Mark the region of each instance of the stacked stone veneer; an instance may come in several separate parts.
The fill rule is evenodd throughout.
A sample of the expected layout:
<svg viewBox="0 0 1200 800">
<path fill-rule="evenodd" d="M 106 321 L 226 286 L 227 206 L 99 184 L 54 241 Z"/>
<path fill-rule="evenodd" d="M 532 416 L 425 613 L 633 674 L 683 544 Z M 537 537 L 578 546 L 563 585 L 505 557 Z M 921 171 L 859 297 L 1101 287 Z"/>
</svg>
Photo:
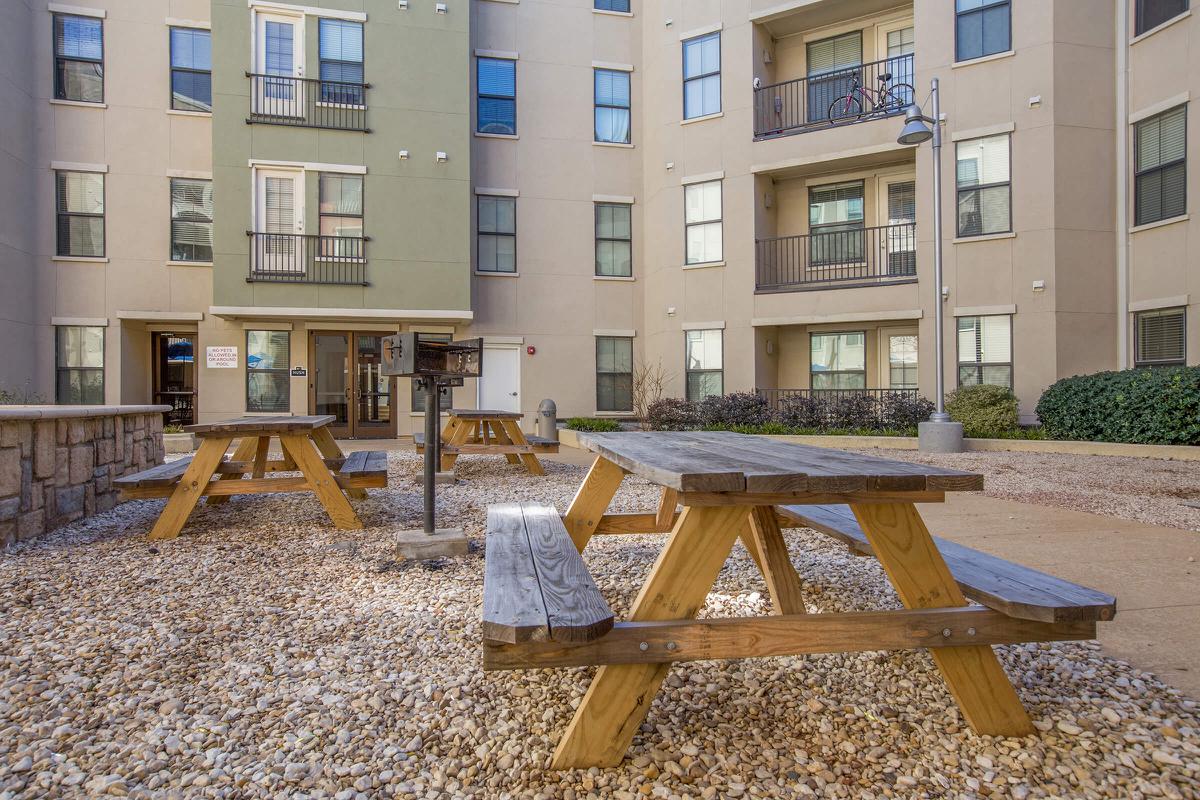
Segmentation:
<svg viewBox="0 0 1200 800">
<path fill-rule="evenodd" d="M 0 406 L 0 547 L 36 537 L 65 524 L 112 508 L 117 503 L 117 492 L 112 482 L 116 478 L 163 462 L 164 453 L 162 427 L 164 406 L 108 406 L 104 407 L 24 406 Z"/>
</svg>

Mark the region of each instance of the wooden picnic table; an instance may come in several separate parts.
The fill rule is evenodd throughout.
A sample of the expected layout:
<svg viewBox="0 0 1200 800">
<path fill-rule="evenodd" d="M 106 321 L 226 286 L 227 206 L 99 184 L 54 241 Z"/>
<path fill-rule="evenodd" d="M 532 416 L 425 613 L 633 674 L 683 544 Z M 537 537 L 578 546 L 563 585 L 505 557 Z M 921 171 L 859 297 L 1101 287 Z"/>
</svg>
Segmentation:
<svg viewBox="0 0 1200 800">
<path fill-rule="evenodd" d="M 559 518 L 553 508 L 528 504 L 489 507 L 483 623 L 485 670 L 601 665 L 553 757 L 554 769 L 615 765 L 622 759 L 673 662 L 927 647 L 952 694 L 976 733 L 1019 737 L 1033 732 L 1031 721 L 991 648 L 991 644 L 1095 638 L 1095 621 L 1111 619 L 1116 607 L 1112 597 L 931 536 L 914 504 L 944 501 L 944 492 L 981 490 L 984 478 L 977 474 L 723 432 L 580 433 L 580 445 L 598 455 L 566 514 Z M 808 614 L 800 578 L 789 557 L 781 528 L 805 526 L 824 532 L 879 560 L 906 610 L 826 614 Z M 670 533 L 625 622 L 616 622 L 580 556 L 593 534 Z M 774 607 L 775 616 L 694 620 L 739 537 L 762 572 Z M 627 473 L 664 487 L 656 512 L 609 514 L 607 508 Z M 987 606 L 966 608 L 968 596 Z"/>
<path fill-rule="evenodd" d="M 441 434 L 441 472 L 451 471 L 459 454 L 479 454 L 504 455 L 510 464 L 521 463 L 531 475 L 544 475 L 544 470 L 536 454 L 540 452 L 558 453 L 559 444 L 555 441 L 525 434 L 520 427 L 521 413 L 483 409 L 450 409 L 448 413 L 448 421 Z M 424 452 L 424 434 L 417 432 L 413 437 L 418 452 Z"/>
<path fill-rule="evenodd" d="M 365 488 L 386 488 L 386 453 L 379 451 L 357 451 L 348 456 L 343 453 L 327 427 L 336 417 L 322 416 L 250 416 L 220 422 L 191 425 L 184 428 L 202 440 L 195 455 L 157 466 L 116 480 L 122 499 L 169 498 L 150 533 L 150 539 L 175 538 L 203 495 L 212 504 L 226 503 L 231 495 L 283 492 L 314 492 L 338 529 L 359 529 L 364 527 L 346 497 L 365 498 Z M 270 439 L 279 439 L 283 458 L 269 459 Z M 241 441 L 230 459 L 224 457 L 234 439 Z M 300 472 L 300 476 L 266 477 L 276 472 Z"/>
</svg>

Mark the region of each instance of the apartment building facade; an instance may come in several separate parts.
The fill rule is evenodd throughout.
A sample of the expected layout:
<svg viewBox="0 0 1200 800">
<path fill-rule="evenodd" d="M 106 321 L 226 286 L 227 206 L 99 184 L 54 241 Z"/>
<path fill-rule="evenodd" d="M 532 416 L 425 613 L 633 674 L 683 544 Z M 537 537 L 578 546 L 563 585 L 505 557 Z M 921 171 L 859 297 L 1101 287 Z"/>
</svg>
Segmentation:
<svg viewBox="0 0 1200 800">
<path fill-rule="evenodd" d="M 1200 179 L 1187 163 L 1200 135 L 1188 121 L 1200 74 L 1193 58 L 1200 30 L 1185 0 L 930 0 L 323 0 L 312 6 L 264 0 L 76 0 L 72 3 L 5 3 L 0 82 L 9 102 L 0 149 L 7 226 L 0 231 L 6 285 L 0 322 L 11 346 L 0 372 L 0 387 L 65 402 L 170 402 L 181 422 L 256 413 L 333 413 L 339 436 L 399 436 L 419 428 L 422 399 L 408 381 L 379 375 L 380 337 L 404 329 L 485 340 L 485 374 L 442 402 L 532 411 L 549 396 L 563 415 L 627 415 L 634 368 L 661 365 L 670 395 L 838 389 L 933 393 L 935 303 L 944 308 L 948 386 L 984 381 L 1012 386 L 1030 419 L 1040 391 L 1059 377 L 1105 369 L 1200 361 L 1195 291 L 1200 255 L 1189 209 Z M 927 104 L 933 77 L 941 86 L 945 274 L 940 293 L 934 285 L 932 149 L 896 143 L 908 104 Z"/>
</svg>

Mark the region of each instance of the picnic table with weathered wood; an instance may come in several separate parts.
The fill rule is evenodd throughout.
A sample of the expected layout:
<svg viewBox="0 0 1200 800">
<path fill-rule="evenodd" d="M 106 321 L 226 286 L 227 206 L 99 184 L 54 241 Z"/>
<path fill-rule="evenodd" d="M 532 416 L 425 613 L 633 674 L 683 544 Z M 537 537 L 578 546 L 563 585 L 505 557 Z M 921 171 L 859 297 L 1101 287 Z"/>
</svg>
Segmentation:
<svg viewBox="0 0 1200 800">
<path fill-rule="evenodd" d="M 441 434 L 441 472 L 452 470 L 458 456 L 462 454 L 479 454 L 504 455 L 510 464 L 521 463 L 530 474 L 543 475 L 544 471 L 536 453 L 558 453 L 559 443 L 553 440 L 525 434 L 520 427 L 521 413 L 481 409 L 450 409 L 448 413 L 448 421 Z M 413 438 L 418 453 L 423 452 L 425 444 L 423 433 L 414 433 Z"/>
<path fill-rule="evenodd" d="M 929 535 L 914 503 L 943 502 L 945 492 L 981 490 L 982 475 L 723 432 L 580 433 L 580 444 L 598 455 L 565 516 L 548 507 L 526 504 L 489 507 L 483 619 L 485 670 L 601 665 L 554 755 L 553 767 L 561 769 L 619 764 L 673 662 L 928 647 L 946 684 L 976 733 L 1018 737 L 1033 732 L 1031 721 L 992 650 L 994 644 L 1094 638 L 1096 622 L 1114 617 L 1115 598 Z M 815 614 L 805 607 L 802 582 L 789 557 L 781 528 L 804 526 L 823 532 L 880 561 L 905 610 Z M 617 622 L 580 556 L 593 534 L 670 533 L 632 608 L 628 622 Z M 775 616 L 694 620 L 739 537 L 761 571 L 774 606 Z M 606 513 L 625 474 L 633 474 L 664 487 L 658 510 L 646 513 Z M 968 606 L 967 596 L 983 605 Z"/>
<path fill-rule="evenodd" d="M 201 496 L 207 496 L 209 505 L 224 503 L 233 495 L 285 492 L 313 492 L 339 529 L 358 529 L 364 527 L 346 497 L 364 498 L 366 488 L 387 488 L 386 453 L 379 451 L 358 451 L 345 456 L 327 427 L 335 416 L 254 416 L 185 427 L 202 440 L 196 454 L 115 480 L 123 500 L 169 497 L 149 536 L 152 540 L 177 537 Z M 283 458 L 269 458 L 270 439 L 278 437 Z M 234 439 L 241 441 L 230 459 L 224 457 Z M 300 472 L 300 476 L 266 477 L 279 472 Z"/>
</svg>

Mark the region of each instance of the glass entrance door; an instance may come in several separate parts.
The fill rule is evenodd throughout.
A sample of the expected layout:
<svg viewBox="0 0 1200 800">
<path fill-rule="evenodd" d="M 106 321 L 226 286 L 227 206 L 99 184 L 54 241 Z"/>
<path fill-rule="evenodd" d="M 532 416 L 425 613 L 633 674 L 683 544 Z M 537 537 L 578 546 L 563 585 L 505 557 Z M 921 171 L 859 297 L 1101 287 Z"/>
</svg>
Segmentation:
<svg viewBox="0 0 1200 800">
<path fill-rule="evenodd" d="M 395 437 L 396 423 L 394 412 L 394 381 L 381 373 L 383 334 L 359 334 L 354 335 L 356 346 L 355 412 L 353 435 L 357 438 L 382 438 Z"/>
<path fill-rule="evenodd" d="M 154 403 L 171 406 L 172 410 L 166 414 L 166 424 L 189 425 L 194 423 L 195 392 L 195 372 L 194 361 L 195 333 L 176 333 L 156 332 L 152 334 L 152 349 L 154 361 Z"/>
<path fill-rule="evenodd" d="M 313 414 L 335 416 L 335 421 L 329 428 L 337 438 L 390 438 L 396 435 L 395 400 L 395 380 L 381 374 L 383 333 L 345 331 L 312 333 L 310 341 L 310 407 Z"/>
<path fill-rule="evenodd" d="M 310 406 L 314 415 L 331 415 L 336 418 L 329 428 L 335 437 L 343 438 L 351 436 L 350 412 L 349 355 L 348 351 L 350 338 L 348 333 L 314 333 L 311 337 L 310 354 L 311 373 L 310 382 Z"/>
</svg>

